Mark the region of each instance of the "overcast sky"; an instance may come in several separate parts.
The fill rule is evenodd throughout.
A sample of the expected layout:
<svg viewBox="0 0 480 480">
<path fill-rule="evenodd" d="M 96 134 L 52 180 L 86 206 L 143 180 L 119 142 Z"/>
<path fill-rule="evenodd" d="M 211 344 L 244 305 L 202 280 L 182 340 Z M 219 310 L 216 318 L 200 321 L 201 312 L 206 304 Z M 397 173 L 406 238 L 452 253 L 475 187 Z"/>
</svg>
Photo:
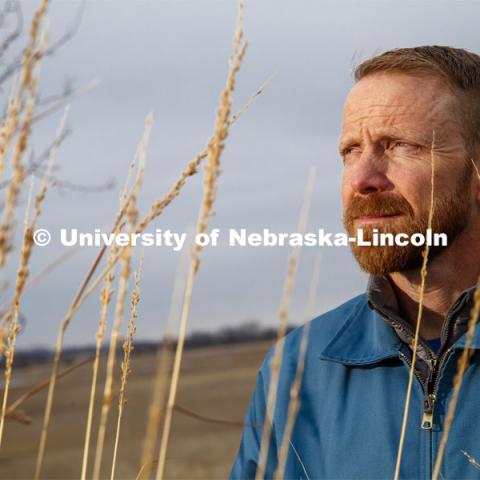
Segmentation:
<svg viewBox="0 0 480 480">
<path fill-rule="evenodd" d="M 351 71 L 358 62 L 386 49 L 427 44 L 444 44 L 480 52 L 478 33 L 479 1 L 371 1 L 252 0 L 245 3 L 245 34 L 250 46 L 238 77 L 234 103 L 237 110 L 271 74 L 276 73 L 271 85 L 232 129 L 223 156 L 213 228 L 246 228 L 253 232 L 268 228 L 277 232 L 295 232 L 304 188 L 311 165 L 317 168 L 316 189 L 308 227 L 309 232 L 321 228 L 333 232 L 343 232 L 339 186 L 342 167 L 336 148 L 344 99 L 352 84 Z M 40 91 L 45 96 L 58 94 L 69 77 L 77 88 L 95 78 L 102 79 L 97 89 L 73 101 L 68 123 L 73 133 L 57 152 L 58 177 L 78 184 L 96 186 L 114 178 L 117 188 L 100 193 L 85 193 L 50 189 L 39 226 L 50 229 L 54 237 L 61 227 L 74 227 L 87 232 L 110 224 L 118 207 L 118 193 L 143 129 L 144 117 L 152 110 L 154 120 L 140 205 L 143 214 L 154 200 L 162 197 L 188 161 L 203 149 L 213 129 L 215 110 L 225 81 L 236 16 L 236 1 L 168 1 L 104 0 L 87 2 L 78 33 L 56 55 L 45 60 L 41 73 Z M 246 320 L 257 320 L 266 325 L 275 325 L 290 248 L 240 248 L 218 247 L 205 250 L 193 294 L 189 331 L 239 325 Z M 25 293 L 21 309 L 28 322 L 18 341 L 21 347 L 54 346 L 60 322 L 97 251 L 87 247 Z M 166 248 L 148 248 L 146 254 L 137 332 L 140 339 L 162 338 L 179 255 Z M 317 305 L 318 314 L 332 308 L 365 290 L 366 276 L 359 269 L 347 247 L 322 249 L 322 274 Z M 151 227 L 182 232 L 196 221 L 202 190 L 202 174 L 190 179 L 179 197 Z M 93 343 L 99 311 L 98 294 L 94 294 L 75 316 L 66 334 L 66 345 Z M 290 322 L 304 322 L 304 307 L 316 248 L 308 247 L 302 250 Z M 55 0 L 49 9 L 50 39 L 58 38 L 74 20 L 79 2 Z M 50 246 L 34 249 L 30 273 L 34 275 L 68 249 L 54 240 Z M 52 141 L 62 112 L 36 125 L 32 146 L 37 153 Z M 39 1 L 22 1 L 26 25 Z M 2 274 L 11 281 L 14 277 L 12 266 Z M 0 92 L 3 103 L 8 90 Z"/>
</svg>

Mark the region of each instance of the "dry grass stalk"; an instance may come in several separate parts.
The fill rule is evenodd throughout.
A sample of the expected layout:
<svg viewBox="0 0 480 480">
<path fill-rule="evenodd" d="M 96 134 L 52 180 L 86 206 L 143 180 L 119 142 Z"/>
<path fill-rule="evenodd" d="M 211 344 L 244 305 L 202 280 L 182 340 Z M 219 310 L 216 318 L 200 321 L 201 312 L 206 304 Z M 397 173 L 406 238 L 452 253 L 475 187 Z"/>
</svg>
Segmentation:
<svg viewBox="0 0 480 480">
<path fill-rule="evenodd" d="M 41 120 L 64 107 L 69 104 L 76 98 L 94 89 L 100 83 L 100 79 L 93 79 L 84 85 L 75 90 L 60 100 L 54 103 L 48 108 L 33 115 L 32 120 L 32 124 Z"/>
<path fill-rule="evenodd" d="M 19 266 L 17 272 L 15 292 L 11 307 L 12 315 L 10 331 L 8 338 L 8 344 L 6 352 L 5 383 L 0 424 L 0 447 L 2 442 L 5 416 L 7 408 L 8 395 L 15 350 L 16 338 L 20 328 L 18 324 L 19 305 L 29 273 L 28 266 L 34 242 L 33 237 L 36 227 L 36 223 L 41 214 L 41 207 L 46 195 L 48 183 L 48 177 L 52 169 L 57 150 L 58 145 L 65 126 L 68 109 L 67 108 L 59 126 L 54 143 L 51 148 L 47 168 L 43 177 L 40 189 L 35 199 L 34 208 L 34 214 L 31 223 L 28 225 L 28 220 L 33 184 L 33 176 L 25 214 L 23 242 L 22 243 Z"/>
<path fill-rule="evenodd" d="M 23 394 L 7 408 L 6 418 L 11 418 L 26 424 L 31 424 L 31 419 L 23 412 L 18 410 L 18 407 L 24 402 L 46 388 L 50 382 L 50 376 L 48 378 L 34 385 L 30 390 Z M 62 371 L 57 374 L 57 379 L 60 379 L 81 367 L 92 361 L 93 357 L 81 361 Z"/>
<path fill-rule="evenodd" d="M 42 0 L 40 5 L 33 17 L 29 34 L 29 41 L 25 50 L 24 49 L 22 67 L 20 77 L 19 96 L 22 100 L 24 91 L 28 88 L 31 83 L 32 77 L 32 61 L 34 61 L 36 55 L 35 48 L 42 21 L 46 14 L 49 4 L 48 0 Z"/>
<path fill-rule="evenodd" d="M 195 412 L 182 406 L 177 403 L 174 407 L 175 411 L 201 422 L 220 425 L 229 426 L 241 429 L 245 427 L 254 428 L 261 428 L 261 425 L 246 423 L 241 420 L 231 420 L 223 419 L 202 415 Z"/>
<path fill-rule="evenodd" d="M 56 268 L 62 264 L 79 251 L 83 247 L 77 246 L 78 247 L 73 247 L 66 252 L 62 254 L 56 259 L 50 263 L 35 275 L 27 280 L 24 287 L 24 291 L 38 284 L 43 278 L 49 274 Z M 3 353 L 4 340 L 8 335 L 8 322 L 11 317 L 7 307 L 13 303 L 13 296 L 12 299 L 6 301 L 0 305 L 0 312 L 7 310 L 2 317 L 0 321 L 0 359 Z"/>
<path fill-rule="evenodd" d="M 27 203 L 24 216 L 24 228 L 23 239 L 20 256 L 20 261 L 17 273 L 15 293 L 10 312 L 8 316 L 9 326 L 6 355 L 5 374 L 5 383 L 0 422 L 0 447 L 2 443 L 4 423 L 7 406 L 9 388 L 14 356 L 14 346 L 16 337 L 20 329 L 18 324 L 19 304 L 20 298 L 28 273 L 28 264 L 30 257 L 33 244 L 33 237 L 29 228 L 29 217 L 34 181 L 34 177 L 32 176 L 29 190 Z"/>
<path fill-rule="evenodd" d="M 473 457 L 467 452 L 463 450 L 461 450 L 461 451 L 471 465 L 475 467 L 476 469 L 480 470 L 480 464 L 476 461 L 474 457 Z"/>
<path fill-rule="evenodd" d="M 238 112 L 234 114 L 229 122 L 229 127 L 234 124 L 243 113 L 251 106 L 258 96 L 260 96 L 268 86 L 271 82 L 276 74 L 274 73 L 266 80 L 254 94 L 250 97 L 246 103 Z"/>
<path fill-rule="evenodd" d="M 164 198 L 155 202 L 151 207 L 149 212 L 139 224 L 136 231 L 138 233 L 142 232 L 154 219 L 160 215 L 163 211 L 173 200 L 180 192 L 185 183 L 187 178 L 197 173 L 198 168 L 204 159 L 208 157 L 209 153 L 209 145 L 207 148 L 190 161 L 185 169 L 181 173 L 179 178 L 167 193 Z M 272 76 L 248 99 L 246 103 L 237 113 L 233 115 L 231 119 L 227 120 L 227 126 L 229 129 L 265 90 L 273 77 Z M 213 136 L 207 143 L 210 145 L 214 142 Z"/>
<path fill-rule="evenodd" d="M 204 182 L 204 195 L 197 223 L 197 234 L 206 232 L 213 210 L 213 206 L 215 198 L 217 179 L 220 172 L 220 159 L 229 130 L 232 98 L 232 94 L 235 88 L 236 78 L 246 51 L 247 43 L 241 44 L 243 36 L 243 1 L 239 0 L 239 12 L 233 44 L 233 53 L 230 59 L 230 70 L 227 78 L 226 87 L 221 96 L 220 105 L 217 113 L 213 136 L 208 146 L 208 155 L 209 161 L 205 167 Z M 193 247 L 190 269 L 185 292 L 179 332 L 165 417 L 161 440 L 156 479 L 163 479 L 164 473 L 166 456 L 177 389 L 189 312 L 194 280 L 199 267 L 202 247 L 197 244 Z"/>
<path fill-rule="evenodd" d="M 274 348 L 272 357 L 269 364 L 270 370 L 270 378 L 267 399 L 267 406 L 262 433 L 258 464 L 256 472 L 256 480 L 261 479 L 265 473 L 267 458 L 271 435 L 273 418 L 275 409 L 278 384 L 283 355 L 284 339 L 287 329 L 288 313 L 291 302 L 299 258 L 301 250 L 301 246 L 295 246 L 292 250 L 289 260 L 288 265 L 279 312 L 279 324 L 277 334 L 278 340 Z M 311 201 L 314 189 L 315 173 L 313 167 L 310 171 L 305 191 L 303 203 L 297 228 L 297 233 L 304 233 L 306 229 Z"/>
<path fill-rule="evenodd" d="M 471 161 L 476 172 L 477 176 L 477 177 L 480 181 L 480 172 L 478 168 L 473 159 L 471 159 Z"/>
<path fill-rule="evenodd" d="M 56 343 L 55 351 L 46 403 L 44 416 L 35 471 L 35 479 L 39 478 L 42 470 L 48 433 L 48 429 L 51 415 L 53 400 L 60 361 L 65 333 L 75 313 L 96 288 L 104 277 L 113 267 L 119 259 L 119 254 L 115 257 L 113 262 L 104 270 L 104 275 L 97 277 L 87 292 L 85 291 L 106 250 L 106 245 L 103 245 L 100 249 L 95 258 L 80 286 L 66 314 L 61 323 Z M 116 218 L 111 232 L 115 233 L 121 222 L 126 212 L 135 189 L 132 189 L 130 195 L 118 214 Z"/>
<path fill-rule="evenodd" d="M 44 277 L 45 277 L 66 261 L 76 253 L 80 251 L 82 247 L 78 245 L 77 247 L 73 247 L 64 253 L 60 255 L 54 260 L 48 264 L 40 271 L 28 280 L 25 286 L 27 288 L 33 287 L 42 281 Z"/>
<path fill-rule="evenodd" d="M 136 330 L 136 324 L 138 315 L 137 310 L 137 306 L 140 299 L 140 283 L 143 261 L 144 250 L 142 250 L 138 271 L 135 275 L 135 290 L 132 292 L 130 304 L 131 304 L 130 319 L 128 325 L 128 332 L 123 345 L 124 356 L 121 366 L 121 384 L 119 394 L 117 423 L 111 474 L 111 480 L 114 480 L 116 462 L 120 433 L 121 422 L 123 415 L 125 400 L 125 394 L 127 381 L 130 370 L 130 359 L 133 348 L 133 341 Z"/>
<path fill-rule="evenodd" d="M 30 35 L 30 41 L 24 53 L 24 59 L 16 103 L 21 108 L 25 89 L 28 93 L 21 129 L 12 156 L 12 175 L 7 187 L 5 204 L 2 222 L 0 226 L 0 266 L 5 266 L 8 254 L 12 251 L 11 237 L 15 219 L 15 211 L 25 175 L 22 159 L 26 149 L 31 127 L 37 93 L 39 69 L 42 57 L 46 47 L 47 37 L 46 31 L 42 35 L 36 50 L 37 38 L 42 19 L 45 14 L 48 5 L 48 1 L 43 1 L 40 8 L 34 15 Z M 7 132 L 5 138 L 11 140 L 14 133 Z M 12 121 L 9 128 L 15 124 L 15 130 L 17 121 Z M 8 149 L 8 144 L 5 148 L 5 154 Z M 16 107 L 12 113 L 17 113 Z"/>
<path fill-rule="evenodd" d="M 8 418 L 24 425 L 31 425 L 33 421 L 32 422 L 32 418 L 27 415 L 23 410 L 15 409 L 9 410 L 11 409 L 7 409 L 7 411 L 4 418 Z"/>
<path fill-rule="evenodd" d="M 151 468 L 151 466 L 158 463 L 158 461 L 154 460 L 153 460 L 149 463 L 143 464 L 140 469 L 135 478 L 135 480 L 139 480 L 143 478 L 145 476 L 144 474 L 145 470 L 147 467 Z"/>
<path fill-rule="evenodd" d="M 169 313 L 167 321 L 166 329 L 162 343 L 161 349 L 158 353 L 157 369 L 155 377 L 152 399 L 148 411 L 147 425 L 140 466 L 143 478 L 150 478 L 154 455 L 161 418 L 164 412 L 169 374 L 171 370 L 173 355 L 173 346 L 177 322 L 180 316 L 182 295 L 185 289 L 188 254 L 188 249 L 183 249 L 181 253 L 180 259 L 176 274 Z"/>
<path fill-rule="evenodd" d="M 0 129 L 0 170 L 3 174 L 5 161 L 10 146 L 18 127 L 20 112 L 23 104 L 25 91 L 32 84 L 32 73 L 35 61 L 35 48 L 41 24 L 48 7 L 48 0 L 43 0 L 35 13 L 30 28 L 28 44 L 23 53 L 22 67 L 19 82 L 18 88 L 16 88 L 16 81 L 12 81 L 12 92 L 9 98 L 8 106 L 5 119 Z"/>
<path fill-rule="evenodd" d="M 53 399 L 63 345 L 64 336 L 70 322 L 76 312 L 81 305 L 94 291 L 104 277 L 99 275 L 88 291 L 84 294 L 86 288 L 90 280 L 99 264 L 106 249 L 105 244 L 99 251 L 93 263 L 90 267 L 71 304 L 62 322 L 58 333 L 49 385 L 42 429 L 37 458 L 35 478 L 39 477 L 42 468 L 48 431 L 49 422 L 51 414 Z M 125 212 L 124 207 L 117 218 L 111 233 L 114 233 L 118 227 Z M 112 263 L 108 268 L 106 273 L 110 272 L 115 263 Z"/>
<path fill-rule="evenodd" d="M 96 480 L 100 478 L 100 473 L 106 430 L 110 408 L 113 397 L 113 378 L 117 346 L 120 334 L 120 330 L 123 319 L 124 307 L 128 286 L 128 280 L 130 273 L 130 261 L 132 252 L 132 248 L 127 248 L 124 252 L 121 261 L 117 297 L 115 308 L 114 320 L 110 340 L 107 362 L 107 367 L 106 378 L 104 388 L 100 422 L 97 438 L 96 450 L 93 471 L 93 479 Z"/>
<path fill-rule="evenodd" d="M 13 79 L 12 86 L 12 90 L 9 97 L 7 111 L 5 119 L 0 128 L 0 177 L 2 179 L 5 168 L 5 160 L 7 156 L 9 148 L 18 127 L 18 122 L 20 110 L 20 104 L 16 90 L 16 78 Z"/>
<path fill-rule="evenodd" d="M 106 376 L 103 395 L 103 400 L 97 439 L 95 458 L 93 470 L 93 479 L 96 480 L 100 477 L 101 466 L 106 430 L 111 403 L 113 396 L 113 380 L 117 346 L 120 334 L 124 311 L 125 303 L 128 287 L 128 280 L 130 273 L 130 261 L 132 253 L 132 248 L 130 244 L 124 249 L 121 259 L 120 273 L 113 325 L 110 340 L 107 362 Z M 139 150 L 139 166 L 137 178 L 130 197 L 126 214 L 127 218 L 127 233 L 132 234 L 138 219 L 137 198 L 143 179 L 146 154 L 152 121 L 152 116 L 148 114 L 145 124 L 145 129 Z"/>
<path fill-rule="evenodd" d="M 419 301 L 415 334 L 413 342 L 412 355 L 412 362 L 411 364 L 403 417 L 401 432 L 397 455 L 394 479 L 398 480 L 399 476 L 404 443 L 406 432 L 411 394 L 417 354 L 418 341 L 420 333 L 420 328 L 423 310 L 423 301 L 426 282 L 428 257 L 430 248 L 427 242 L 422 253 L 423 260 L 420 274 L 421 278 L 421 283 L 419 291 Z M 430 204 L 427 229 L 432 229 L 432 221 L 434 209 L 434 188 L 435 166 L 435 157 L 434 153 L 435 147 L 435 132 L 433 132 L 431 150 L 431 181 Z"/>
<path fill-rule="evenodd" d="M 319 253 L 315 260 L 308 298 L 307 305 L 307 309 L 305 318 L 306 322 L 302 335 L 295 378 L 290 391 L 290 397 L 287 416 L 287 420 L 282 440 L 278 463 L 278 468 L 274 475 L 276 480 L 280 480 L 284 478 L 286 462 L 288 454 L 291 437 L 301 402 L 299 396 L 305 365 L 305 359 L 310 331 L 311 320 L 315 312 L 316 297 L 320 276 L 320 263 L 321 257 Z"/>
<path fill-rule="evenodd" d="M 82 480 L 86 479 L 91 432 L 93 419 L 95 395 L 96 395 L 96 388 L 100 359 L 101 348 L 105 334 L 106 328 L 106 318 L 109 304 L 113 293 L 112 288 L 114 277 L 112 270 L 105 278 L 103 287 L 100 294 L 101 310 L 96 336 L 95 355 L 92 367 L 92 380 L 90 392 L 89 405 L 87 418 L 81 476 Z M 117 250 L 115 243 L 111 249 L 108 257 L 107 264 L 110 264 Z M 120 230 L 117 228 L 116 233 Z"/>
<path fill-rule="evenodd" d="M 81 476 L 82 480 L 86 479 L 92 425 L 93 419 L 96 388 L 100 359 L 101 348 L 105 334 L 106 328 L 106 317 L 110 301 L 113 293 L 111 289 L 114 281 L 114 275 L 112 271 L 105 277 L 104 284 L 100 294 L 101 310 L 96 336 L 95 355 L 92 367 L 92 381 L 91 385 L 85 437 Z M 114 229 L 114 233 L 118 234 L 121 229 L 120 219 L 127 210 L 127 204 L 129 200 L 127 193 L 129 188 L 130 181 L 139 155 L 143 139 L 142 139 L 132 160 L 129 166 L 127 177 L 123 188 L 120 194 L 120 209 L 117 215 Z M 107 266 L 113 266 L 113 261 L 118 250 L 118 246 L 114 243 L 110 250 L 107 261 Z M 141 177 L 137 174 L 136 183 L 140 181 Z"/>
<path fill-rule="evenodd" d="M 0 178 L 3 176 L 5 161 L 11 143 L 16 133 L 18 133 L 19 127 L 18 123 L 20 111 L 21 102 L 16 89 L 16 79 L 14 78 L 12 85 L 12 93 L 10 94 L 5 118 L 0 128 Z M 43 111 L 33 114 L 30 120 L 30 127 L 36 122 L 63 108 L 71 103 L 72 100 L 96 87 L 99 83 L 99 79 L 94 79 L 83 86 L 75 90 Z"/>
</svg>

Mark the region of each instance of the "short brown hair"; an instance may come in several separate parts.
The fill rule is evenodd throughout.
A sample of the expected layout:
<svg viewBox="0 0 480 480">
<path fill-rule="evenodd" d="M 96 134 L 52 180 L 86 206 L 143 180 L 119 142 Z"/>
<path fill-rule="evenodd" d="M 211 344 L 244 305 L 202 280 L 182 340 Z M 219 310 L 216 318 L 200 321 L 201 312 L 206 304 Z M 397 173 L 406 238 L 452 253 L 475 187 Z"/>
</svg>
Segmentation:
<svg viewBox="0 0 480 480">
<path fill-rule="evenodd" d="M 460 100 L 459 104 L 465 127 L 463 134 L 467 150 L 472 157 L 475 151 L 480 144 L 480 56 L 467 50 L 439 45 L 396 49 L 385 52 L 365 61 L 356 67 L 354 71 L 354 77 L 357 82 L 367 76 L 384 72 L 395 72 L 416 75 L 433 75 L 443 80 Z"/>
</svg>

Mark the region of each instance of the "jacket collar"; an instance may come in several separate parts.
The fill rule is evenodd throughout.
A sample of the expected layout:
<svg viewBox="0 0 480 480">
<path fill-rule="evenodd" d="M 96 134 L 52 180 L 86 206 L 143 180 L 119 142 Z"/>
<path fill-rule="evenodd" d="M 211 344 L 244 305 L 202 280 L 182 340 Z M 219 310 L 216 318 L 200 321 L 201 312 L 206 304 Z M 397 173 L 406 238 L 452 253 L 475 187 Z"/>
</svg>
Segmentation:
<svg viewBox="0 0 480 480">
<path fill-rule="evenodd" d="M 381 285 L 385 285 L 382 280 L 378 281 L 378 277 L 370 276 L 366 294 L 360 296 L 351 313 L 346 319 L 338 331 L 318 356 L 322 359 L 350 365 L 367 365 L 377 363 L 390 358 L 398 357 L 400 350 L 405 347 L 405 343 L 392 326 L 390 317 L 379 313 L 373 306 L 371 300 L 383 298 L 382 307 L 394 315 L 397 307 L 395 296 L 391 296 L 389 292 L 393 293 L 393 289 L 382 289 Z M 463 292 L 452 305 L 451 312 L 455 307 L 459 310 L 457 323 L 466 324 L 470 316 L 470 311 L 473 305 L 473 297 L 475 290 L 475 285 Z M 480 321 L 479 319 L 474 334 L 471 348 L 480 349 Z M 464 329 L 460 337 L 456 339 L 453 348 L 463 348 L 466 341 L 466 333 Z M 382 298 L 381 293 L 385 294 Z"/>
<path fill-rule="evenodd" d="M 480 318 L 479 320 L 478 318 L 476 327 L 473 336 L 471 346 L 471 348 L 476 349 L 480 349 Z M 453 348 L 457 349 L 462 348 L 465 346 L 467 337 L 467 333 L 464 333 L 460 338 L 453 346 Z"/>
<path fill-rule="evenodd" d="M 355 306 L 352 312 L 335 335 L 319 355 L 320 358 L 349 365 L 369 365 L 390 358 L 397 357 L 403 342 L 377 313 L 368 307 L 365 295 L 361 295 L 360 300 Z"/>
<path fill-rule="evenodd" d="M 408 322 L 401 317 L 395 293 L 389 279 L 385 276 L 375 276 L 370 274 L 366 293 L 369 307 L 378 311 L 383 319 L 395 329 L 397 334 L 405 343 L 409 344 L 413 341 L 414 329 Z M 467 327 L 471 314 L 474 302 L 475 284 L 473 286 L 463 291 L 452 304 L 447 314 L 442 330 L 442 336 L 448 328 L 451 332 L 450 338 L 447 347 L 462 347 L 465 343 Z M 480 348 L 480 329 L 475 329 L 472 348 Z M 421 340 L 419 344 L 419 349 L 424 350 L 425 341 Z"/>
</svg>

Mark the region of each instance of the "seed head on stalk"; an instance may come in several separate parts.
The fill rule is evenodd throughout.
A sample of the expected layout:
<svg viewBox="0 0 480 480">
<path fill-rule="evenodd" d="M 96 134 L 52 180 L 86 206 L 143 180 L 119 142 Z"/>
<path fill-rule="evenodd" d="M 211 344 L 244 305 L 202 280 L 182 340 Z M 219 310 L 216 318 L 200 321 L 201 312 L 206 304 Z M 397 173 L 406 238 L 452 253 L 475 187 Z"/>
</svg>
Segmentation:
<svg viewBox="0 0 480 480">
<path fill-rule="evenodd" d="M 128 280 L 130 273 L 130 262 L 133 250 L 131 245 L 128 244 L 121 257 L 120 273 L 112 331 L 110 337 L 110 342 L 107 361 L 107 367 L 100 421 L 97 438 L 97 442 L 93 472 L 93 479 L 97 480 L 100 476 L 102 459 L 106 430 L 111 403 L 113 397 L 114 365 L 115 367 L 117 344 L 119 339 L 121 326 L 123 321 L 124 308 L 128 287 Z M 137 205 L 137 199 L 143 180 L 147 147 L 151 130 L 152 118 L 151 114 L 146 117 L 144 134 L 139 149 L 139 168 L 136 182 L 133 187 L 132 192 L 128 200 L 126 211 L 127 221 L 127 232 L 130 236 L 133 233 L 138 216 Z"/>
<path fill-rule="evenodd" d="M 247 49 L 247 43 L 241 44 L 243 36 L 243 1 L 240 0 L 235 34 L 233 42 L 233 51 L 230 61 L 230 68 L 225 88 L 220 99 L 220 105 L 218 109 L 214 129 L 214 133 L 208 144 L 208 161 L 205 167 L 204 180 L 204 194 L 197 222 L 197 234 L 207 232 L 208 223 L 213 213 L 213 205 L 215 200 L 217 179 L 220 172 L 220 159 L 231 123 L 230 118 L 232 95 L 235 87 L 236 77 Z M 160 446 L 158 465 L 156 475 L 157 480 L 163 479 L 168 445 L 182 358 L 194 281 L 200 265 L 200 255 L 202 248 L 198 243 L 193 247 L 191 263 L 185 292 L 179 332 L 164 422 Z"/>
<path fill-rule="evenodd" d="M 68 107 L 67 107 L 57 132 L 55 141 L 51 147 L 47 168 L 43 177 L 39 192 L 35 198 L 34 209 L 34 215 L 29 225 L 28 221 L 31 193 L 33 186 L 33 176 L 29 197 L 25 214 L 25 227 L 16 282 L 15 292 L 11 307 L 11 313 L 9 317 L 10 325 L 7 344 L 5 375 L 5 383 L 0 421 L 0 447 L 2 443 L 4 422 L 7 408 L 9 388 L 13 364 L 16 341 L 17 335 L 20 329 L 18 324 L 19 308 L 20 301 L 25 287 L 29 272 L 28 265 L 31 255 L 34 243 L 34 233 L 38 219 L 41 214 L 41 205 L 45 198 L 47 191 L 48 179 L 53 167 L 53 163 L 56 155 L 58 145 L 64 129 L 68 112 Z M 2 335 L 0 348 L 3 347 L 3 333 Z"/>
</svg>

